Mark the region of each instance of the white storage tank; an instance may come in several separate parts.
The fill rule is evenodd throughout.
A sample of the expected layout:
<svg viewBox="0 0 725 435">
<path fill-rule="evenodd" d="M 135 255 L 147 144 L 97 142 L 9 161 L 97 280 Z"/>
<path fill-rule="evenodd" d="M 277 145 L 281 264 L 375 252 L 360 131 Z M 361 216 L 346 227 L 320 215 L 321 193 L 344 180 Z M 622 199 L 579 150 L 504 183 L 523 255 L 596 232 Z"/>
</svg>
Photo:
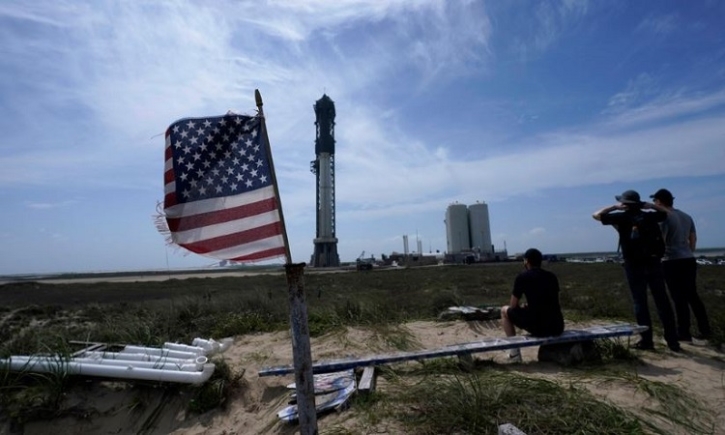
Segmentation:
<svg viewBox="0 0 725 435">
<path fill-rule="evenodd" d="M 469 228 L 471 239 L 471 249 L 478 250 L 483 254 L 493 254 L 490 227 L 488 207 L 485 202 L 478 202 L 468 207 L 469 217 Z"/>
<path fill-rule="evenodd" d="M 465 204 L 450 204 L 446 211 L 445 221 L 446 227 L 448 253 L 451 254 L 459 253 L 464 250 L 466 251 L 471 249 L 468 216 L 468 208 Z"/>
</svg>

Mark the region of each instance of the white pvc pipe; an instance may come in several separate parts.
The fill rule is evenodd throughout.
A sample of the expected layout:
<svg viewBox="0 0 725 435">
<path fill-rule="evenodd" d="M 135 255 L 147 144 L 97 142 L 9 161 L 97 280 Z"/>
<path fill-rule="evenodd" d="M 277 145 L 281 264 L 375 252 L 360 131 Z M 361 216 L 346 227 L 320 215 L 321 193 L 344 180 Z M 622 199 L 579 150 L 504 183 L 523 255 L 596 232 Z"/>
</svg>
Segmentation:
<svg viewBox="0 0 725 435">
<path fill-rule="evenodd" d="M 230 347 L 233 342 L 233 338 L 228 337 L 220 340 L 221 341 L 216 341 L 212 339 L 208 339 L 196 338 L 192 341 L 192 345 L 201 347 L 207 350 L 209 355 L 219 353 L 223 353 Z"/>
<path fill-rule="evenodd" d="M 13 371 L 29 371 L 45 373 L 55 373 L 63 371 L 69 374 L 143 380 L 199 384 L 207 381 L 212 376 L 215 367 L 212 363 L 204 364 L 201 371 L 184 371 L 108 365 L 84 363 L 50 357 L 44 357 L 27 359 L 23 358 L 11 357 L 10 359 L 0 360 L 0 367 L 6 366 Z"/>
<path fill-rule="evenodd" d="M 188 352 L 194 353 L 198 355 L 206 355 L 207 350 L 201 347 L 197 346 L 192 346 L 183 344 L 167 342 L 163 344 L 163 348 L 175 351 L 179 351 Z"/>
<path fill-rule="evenodd" d="M 183 363 L 172 362 L 166 361 L 162 362 L 142 361 L 133 361 L 115 360 L 92 358 L 75 358 L 70 361 L 86 364 L 95 364 L 107 366 L 132 367 L 141 368 L 149 368 L 162 370 L 181 371 L 201 371 L 208 360 L 206 356 L 199 356 L 195 361 L 188 360 Z"/>
<path fill-rule="evenodd" d="M 19 363 L 28 363 L 41 361 L 53 363 L 60 367 L 67 362 L 72 362 L 89 364 L 110 365 L 125 367 L 153 368 L 171 370 L 198 371 L 203 370 L 203 365 L 208 362 L 208 358 L 204 356 L 200 356 L 193 360 L 176 360 L 172 361 L 168 360 L 148 361 L 126 360 L 118 360 L 93 357 L 79 357 L 68 359 L 63 359 L 59 357 L 53 357 L 45 356 L 41 357 L 29 356 L 13 356 L 12 361 Z"/>
<path fill-rule="evenodd" d="M 103 351 L 89 351 L 77 356 L 79 357 L 100 358 L 112 360 L 135 361 L 167 362 L 172 362 L 181 363 L 193 361 L 197 356 L 189 358 L 173 358 L 164 356 L 139 353 L 101 352 Z"/>
<path fill-rule="evenodd" d="M 175 350 L 157 348 L 127 345 L 120 353 L 137 353 L 160 356 L 176 358 L 196 358 L 197 354 L 192 352 L 177 351 Z"/>
<path fill-rule="evenodd" d="M 234 342 L 234 338 L 230 337 L 226 337 L 228 338 L 222 338 L 220 341 L 221 345 L 220 346 L 220 352 L 224 352 L 229 349 Z"/>
</svg>

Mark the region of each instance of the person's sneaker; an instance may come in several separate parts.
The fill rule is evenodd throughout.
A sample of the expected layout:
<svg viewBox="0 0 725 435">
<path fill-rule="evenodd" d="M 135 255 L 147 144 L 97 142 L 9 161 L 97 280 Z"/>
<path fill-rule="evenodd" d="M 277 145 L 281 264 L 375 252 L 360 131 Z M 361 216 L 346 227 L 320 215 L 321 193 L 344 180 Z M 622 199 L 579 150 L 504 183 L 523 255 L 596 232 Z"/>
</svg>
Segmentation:
<svg viewBox="0 0 725 435">
<path fill-rule="evenodd" d="M 693 334 L 692 344 L 694 345 L 705 346 L 709 345 L 709 341 L 710 335 L 708 334 L 695 334 L 694 336 Z"/>
<path fill-rule="evenodd" d="M 632 346 L 632 347 L 637 350 L 654 350 L 654 344 L 650 342 L 639 341 Z"/>
<path fill-rule="evenodd" d="M 678 352 L 678 353 L 682 351 L 682 349 L 678 341 L 673 343 L 668 343 L 668 345 L 667 345 L 670 350 L 674 352 Z"/>
<path fill-rule="evenodd" d="M 522 362 L 522 358 L 520 352 L 519 354 L 513 355 L 509 355 L 509 357 L 508 361 L 511 363 L 520 363 Z"/>
</svg>

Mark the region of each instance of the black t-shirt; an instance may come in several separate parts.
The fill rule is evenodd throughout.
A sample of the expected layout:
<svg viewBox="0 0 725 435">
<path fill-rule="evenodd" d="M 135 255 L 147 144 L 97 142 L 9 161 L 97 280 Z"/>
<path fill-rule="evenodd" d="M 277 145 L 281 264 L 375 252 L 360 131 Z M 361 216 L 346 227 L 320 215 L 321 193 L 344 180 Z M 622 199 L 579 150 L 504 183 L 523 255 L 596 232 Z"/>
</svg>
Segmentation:
<svg viewBox="0 0 725 435">
<path fill-rule="evenodd" d="M 601 218 L 602 225 L 611 225 L 617 230 L 619 237 L 619 242 L 625 262 L 635 264 L 643 263 L 650 260 L 640 245 L 640 240 L 633 236 L 634 219 L 640 217 L 645 225 L 653 225 L 659 231 L 658 223 L 667 219 L 667 213 L 658 211 L 650 212 L 639 210 L 626 210 L 626 211 L 603 214 Z"/>
<path fill-rule="evenodd" d="M 547 323 L 561 323 L 563 326 L 563 317 L 560 306 L 559 299 L 559 283 L 556 275 L 546 270 L 539 268 L 533 268 L 521 273 L 516 277 L 512 294 L 519 299 L 525 294 L 528 312 L 540 321 Z"/>
</svg>

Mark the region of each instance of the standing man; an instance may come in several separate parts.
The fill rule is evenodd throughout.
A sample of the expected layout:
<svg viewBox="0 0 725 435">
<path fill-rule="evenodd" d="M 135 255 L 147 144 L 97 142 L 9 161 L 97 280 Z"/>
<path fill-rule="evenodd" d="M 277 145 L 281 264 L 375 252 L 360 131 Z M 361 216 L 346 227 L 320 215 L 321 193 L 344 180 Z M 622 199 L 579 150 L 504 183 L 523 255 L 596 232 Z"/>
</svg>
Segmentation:
<svg viewBox="0 0 725 435">
<path fill-rule="evenodd" d="M 660 224 L 666 247 L 662 265 L 667 286 L 673 301 L 676 315 L 678 336 L 679 340 L 691 342 L 693 337 L 690 333 L 690 307 L 695 317 L 699 332 L 694 338 L 704 340 L 708 339 L 711 334 L 711 330 L 705 307 L 698 295 L 696 287 L 696 260 L 694 256 L 697 239 L 695 225 L 690 215 L 673 207 L 674 196 L 668 189 L 659 189 L 656 193 L 650 196 L 656 205 L 664 207 L 668 212 L 667 219 Z"/>
<path fill-rule="evenodd" d="M 564 321 L 558 297 L 560 289 L 557 277 L 552 273 L 541 268 L 543 257 L 539 250 L 532 248 L 526 251 L 524 255 L 524 266 L 525 270 L 516 277 L 512 294 L 509 305 L 502 307 L 501 314 L 503 328 L 507 336 L 515 336 L 515 326 L 525 330 L 534 336 L 543 337 L 560 335 L 564 329 Z M 512 361 L 521 362 L 520 348 L 509 350 L 509 355 Z M 526 295 L 526 304 L 520 304 L 521 298 Z"/>
<path fill-rule="evenodd" d="M 634 347 L 641 350 L 654 350 L 652 323 L 648 307 L 647 288 L 649 286 L 661 322 L 663 326 L 665 339 L 669 348 L 677 353 L 681 350 L 677 337 L 674 314 L 667 296 L 661 262 L 661 258 L 664 253 L 664 245 L 658 223 L 667 219 L 667 210 L 663 207 L 641 201 L 638 192 L 628 189 L 621 195 L 615 196 L 618 204 L 603 208 L 592 215 L 594 219 L 600 221 L 604 225 L 611 225 L 617 230 L 624 260 L 624 267 L 628 284 L 632 295 L 636 320 L 639 325 L 647 326 L 648 330 L 641 334 L 641 339 Z M 654 212 L 645 212 L 646 209 L 654 209 Z"/>
</svg>

